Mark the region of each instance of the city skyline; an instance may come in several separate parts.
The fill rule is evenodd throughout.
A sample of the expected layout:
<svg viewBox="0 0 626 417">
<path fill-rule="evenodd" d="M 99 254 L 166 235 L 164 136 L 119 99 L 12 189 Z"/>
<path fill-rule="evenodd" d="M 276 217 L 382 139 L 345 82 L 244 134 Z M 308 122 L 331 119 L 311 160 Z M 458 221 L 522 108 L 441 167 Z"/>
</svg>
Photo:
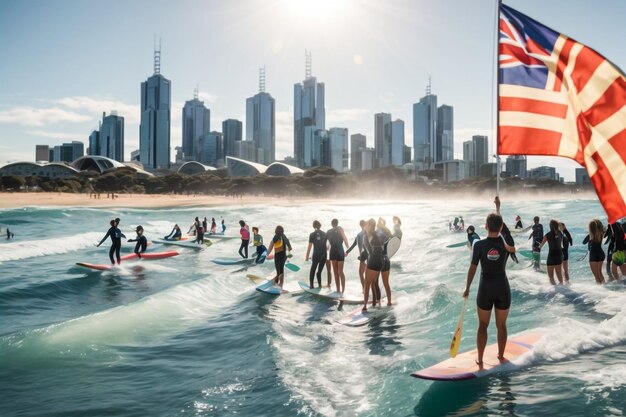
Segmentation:
<svg viewBox="0 0 626 417">
<path fill-rule="evenodd" d="M 319 1 L 319 10 L 305 10 L 307 19 L 300 17 L 303 10 L 282 2 L 241 1 L 227 7 L 215 2 L 190 2 L 170 10 L 165 2 L 157 2 L 145 17 L 145 29 L 137 36 L 133 17 L 141 13 L 142 3 L 122 4 L 123 14 L 111 23 L 115 29 L 103 35 L 79 18 L 96 7 L 94 3 L 77 10 L 71 2 L 61 1 L 32 8 L 18 3 L 0 2 L 0 33 L 13 41 L 2 44 L 0 50 L 14 65 L 0 69 L 5 86 L 0 94 L 0 164 L 17 160 L 32 160 L 35 144 L 47 143 L 52 146 L 78 139 L 86 144 L 102 113 L 116 110 L 125 120 L 125 160 L 139 145 L 139 97 L 137 85 L 151 76 L 154 33 L 163 39 L 161 72 L 171 83 L 171 162 L 175 146 L 182 146 L 182 104 L 192 97 L 194 87 L 200 84 L 200 97 L 211 110 L 211 124 L 218 127 L 226 118 L 245 120 L 245 99 L 255 93 L 258 66 L 267 66 L 267 91 L 276 99 L 276 160 L 293 155 L 293 85 L 304 78 L 304 49 L 312 50 L 315 75 L 325 83 L 326 127 L 347 127 L 350 133 L 364 133 L 368 147 L 374 146 L 374 114 L 383 112 L 405 121 L 405 145 L 413 145 L 412 105 L 424 96 L 429 74 L 432 78 L 432 89 L 442 103 L 454 107 L 454 158 L 462 159 L 462 143 L 475 135 L 489 136 L 490 156 L 494 149 L 491 112 L 493 24 L 495 1 L 470 6 L 462 2 L 379 2 L 337 1 L 337 7 Z M 593 47 L 623 68 L 626 61 L 626 53 L 608 40 L 626 30 L 617 23 L 626 5 L 616 1 L 604 3 L 601 11 L 582 2 L 507 1 L 510 5 Z M 242 24 L 252 30 L 239 36 L 216 26 L 220 41 L 206 34 L 195 44 L 186 44 L 176 20 L 186 16 L 201 19 L 213 13 L 241 17 Z M 555 165 L 565 178 L 573 181 L 576 164 L 559 158 L 529 157 L 527 166 Z M 325 19 L 336 27 L 363 23 L 359 34 L 332 28 L 316 37 L 309 29 Z M 93 57 L 118 52 L 121 64 L 100 68 Z M 258 20 L 270 28 L 260 32 Z M 41 30 L 26 34 L 32 24 Z M 471 29 L 460 24 L 471 18 Z M 565 17 L 561 10 L 566 4 L 570 11 Z M 33 62 L 45 62 L 46 71 Z M 457 66 L 457 59 L 470 64 Z M 28 17 L 30 24 L 20 26 Z M 74 36 L 82 27 L 81 37 Z"/>
</svg>

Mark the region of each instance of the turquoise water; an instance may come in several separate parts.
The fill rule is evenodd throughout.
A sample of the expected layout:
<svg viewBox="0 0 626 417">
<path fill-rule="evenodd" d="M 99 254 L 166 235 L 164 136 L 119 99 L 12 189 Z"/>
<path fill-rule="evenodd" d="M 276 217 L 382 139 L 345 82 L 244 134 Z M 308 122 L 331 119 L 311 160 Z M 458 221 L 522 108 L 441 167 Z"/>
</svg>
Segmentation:
<svg viewBox="0 0 626 417">
<path fill-rule="evenodd" d="M 548 335 L 516 371 L 466 382 L 436 383 L 410 378 L 411 372 L 445 359 L 460 309 L 469 256 L 465 249 L 444 249 L 464 236 L 447 232 L 447 221 L 461 213 L 468 224 L 483 224 L 491 203 L 459 202 L 435 201 L 411 203 L 399 201 L 346 203 L 329 208 L 329 204 L 141 210 L 133 209 L 26 208 L 0 211 L 0 225 L 14 230 L 16 241 L 0 244 L 0 416 L 223 416 L 303 416 L 580 415 L 592 416 L 621 415 L 626 406 L 626 315 L 626 288 L 620 284 L 595 286 L 586 261 L 576 261 L 586 250 L 581 244 L 587 221 L 596 216 L 607 219 L 596 201 L 503 202 L 503 213 L 510 224 L 517 213 L 527 222 L 535 214 L 565 221 L 577 244 L 571 251 L 571 289 L 553 289 L 546 276 L 525 268 L 529 261 L 521 257 L 522 265 L 508 266 L 513 298 L 509 334 L 540 328 Z M 213 257 L 237 256 L 238 240 L 222 241 L 201 252 L 182 249 L 179 257 L 145 263 L 141 276 L 128 266 L 109 272 L 87 272 L 72 266 L 78 261 L 108 263 L 108 248 L 92 246 L 106 232 L 110 218 L 121 217 L 123 230 L 130 238 L 132 225 L 143 224 L 148 238 L 166 235 L 175 222 L 187 227 L 195 216 L 224 217 L 232 234 L 240 217 L 259 227 L 268 241 L 275 224 L 282 224 L 294 247 L 294 262 L 302 267 L 301 273 L 288 272 L 287 281 L 307 278 L 304 256 L 311 221 L 318 217 L 326 228 L 335 216 L 351 238 L 355 235 L 359 218 L 395 215 L 403 218 L 403 245 L 392 261 L 391 281 L 397 304 L 391 313 L 355 329 L 335 323 L 353 308 L 337 311 L 337 306 L 304 295 L 273 298 L 257 292 L 244 274 L 269 275 L 272 266 L 255 266 L 247 271 L 211 263 Z M 473 348 L 476 326 L 473 304 L 468 302 L 461 352 Z M 347 288 L 359 291 L 356 258 L 347 258 Z M 528 240 L 518 237 L 518 248 L 528 247 Z M 492 324 L 490 342 L 496 341 Z M 476 297 L 477 280 L 470 297 Z"/>
</svg>

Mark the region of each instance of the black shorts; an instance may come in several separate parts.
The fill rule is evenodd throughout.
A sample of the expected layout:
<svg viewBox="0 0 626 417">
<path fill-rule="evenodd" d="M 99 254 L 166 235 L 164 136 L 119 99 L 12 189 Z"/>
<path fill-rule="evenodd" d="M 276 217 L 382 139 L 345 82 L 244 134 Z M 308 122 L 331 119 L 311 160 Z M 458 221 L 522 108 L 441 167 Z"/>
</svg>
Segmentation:
<svg viewBox="0 0 626 417">
<path fill-rule="evenodd" d="M 548 254 L 547 261 L 547 265 L 550 266 L 556 266 L 562 264 L 563 260 L 563 255 L 561 251 L 557 252 L 549 252 Z"/>
<path fill-rule="evenodd" d="M 604 261 L 606 257 L 604 252 L 601 248 L 597 249 L 591 248 L 589 252 L 589 261 L 592 262 L 600 262 Z"/>
<path fill-rule="evenodd" d="M 485 310 L 490 310 L 495 306 L 496 309 L 503 310 L 510 308 L 511 302 L 511 293 L 508 279 L 483 279 L 481 278 L 478 290 L 476 301 L 478 308 Z"/>
<path fill-rule="evenodd" d="M 369 256 L 367 260 L 367 268 L 371 270 L 382 272 L 386 272 L 390 270 L 390 262 L 388 256 L 383 254 L 378 254 L 374 253 Z"/>
<path fill-rule="evenodd" d="M 563 261 L 568 261 L 569 257 L 568 251 L 568 247 L 566 248 L 562 248 Z"/>
<path fill-rule="evenodd" d="M 339 261 L 343 262 L 345 259 L 345 253 L 342 246 L 337 247 L 333 247 L 331 246 L 329 253 L 329 260 L 334 261 Z"/>
</svg>

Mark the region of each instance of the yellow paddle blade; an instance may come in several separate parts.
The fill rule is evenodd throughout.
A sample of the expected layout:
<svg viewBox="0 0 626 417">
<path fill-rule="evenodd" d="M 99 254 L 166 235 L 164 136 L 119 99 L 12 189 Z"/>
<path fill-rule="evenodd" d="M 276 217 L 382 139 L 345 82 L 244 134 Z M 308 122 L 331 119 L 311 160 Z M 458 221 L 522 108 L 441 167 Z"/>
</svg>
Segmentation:
<svg viewBox="0 0 626 417">
<path fill-rule="evenodd" d="M 452 339 L 450 346 L 450 355 L 452 358 L 456 357 L 459 349 L 462 331 L 463 321 L 467 298 L 463 301 L 463 304 L 459 320 Z"/>
</svg>

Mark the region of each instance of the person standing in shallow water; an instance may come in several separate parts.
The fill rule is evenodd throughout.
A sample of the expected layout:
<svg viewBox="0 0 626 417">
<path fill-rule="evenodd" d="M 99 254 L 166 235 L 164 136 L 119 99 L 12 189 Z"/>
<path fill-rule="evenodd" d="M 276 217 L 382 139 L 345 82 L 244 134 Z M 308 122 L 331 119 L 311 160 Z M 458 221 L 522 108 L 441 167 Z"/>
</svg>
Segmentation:
<svg viewBox="0 0 626 417">
<path fill-rule="evenodd" d="M 539 247 L 540 251 L 544 244 L 548 242 L 549 251 L 547 261 L 547 273 L 551 284 L 556 285 L 554 278 L 555 271 L 560 285 L 563 284 L 562 270 L 563 254 L 563 237 L 560 230 L 558 221 L 552 219 L 549 224 L 550 230 L 544 237 Z"/>
<path fill-rule="evenodd" d="M 488 214 L 486 221 L 488 233 L 487 238 L 475 242 L 473 246 L 472 258 L 467 275 L 466 287 L 462 297 L 467 299 L 478 265 L 481 264 L 481 276 L 476 301 L 479 324 L 476 339 L 478 355 L 476 362 L 481 369 L 483 365 L 483 357 L 488 335 L 487 331 L 491 316 L 491 311 L 494 310 L 497 330 L 498 358 L 501 362 L 505 361 L 504 353 L 508 336 L 506 323 L 511 303 L 511 292 L 505 268 L 508 253 L 515 253 L 515 247 L 509 246 L 500 235 L 503 224 L 502 217 L 496 213 Z M 500 198 L 496 196 L 494 201 L 498 212 L 500 207 Z"/>
<path fill-rule="evenodd" d="M 544 236 L 543 226 L 540 222 L 539 216 L 535 216 L 533 220 L 534 222 L 532 227 L 532 231 L 529 237 L 529 240 L 532 239 L 532 249 L 534 268 L 536 270 L 540 270 L 541 249 L 540 246 Z"/>
<path fill-rule="evenodd" d="M 310 284 L 310 288 L 314 289 L 314 279 L 316 275 L 319 288 L 322 288 L 321 279 L 321 275 L 327 260 L 327 240 L 326 233 L 320 230 L 321 228 L 321 223 L 316 219 L 313 224 L 314 231 L 309 236 L 309 242 L 304 260 L 308 262 L 311 249 L 313 249 L 312 263 L 309 274 Z"/>
<path fill-rule="evenodd" d="M 589 252 L 589 265 L 597 284 L 603 284 L 606 282 L 602 271 L 602 265 L 606 257 L 602 247 L 602 243 L 604 236 L 604 230 L 601 220 L 595 219 L 589 223 L 589 233 L 583 241 L 583 244 L 588 244 Z"/>
<path fill-rule="evenodd" d="M 569 246 L 573 246 L 573 240 L 569 232 L 564 223 L 559 223 L 559 229 L 563 236 L 563 247 L 562 251 L 563 255 L 563 260 L 562 267 L 564 282 L 569 285 L 570 282 L 569 271 L 568 267 L 569 251 Z"/>
<path fill-rule="evenodd" d="M 282 288 L 284 283 L 284 267 L 288 257 L 287 250 L 291 252 L 292 248 L 288 238 L 285 236 L 283 227 L 279 225 L 275 230 L 275 234 L 268 248 L 268 254 L 274 251 L 274 260 L 276 272 L 276 276 L 273 280 L 275 284 Z"/>
</svg>

